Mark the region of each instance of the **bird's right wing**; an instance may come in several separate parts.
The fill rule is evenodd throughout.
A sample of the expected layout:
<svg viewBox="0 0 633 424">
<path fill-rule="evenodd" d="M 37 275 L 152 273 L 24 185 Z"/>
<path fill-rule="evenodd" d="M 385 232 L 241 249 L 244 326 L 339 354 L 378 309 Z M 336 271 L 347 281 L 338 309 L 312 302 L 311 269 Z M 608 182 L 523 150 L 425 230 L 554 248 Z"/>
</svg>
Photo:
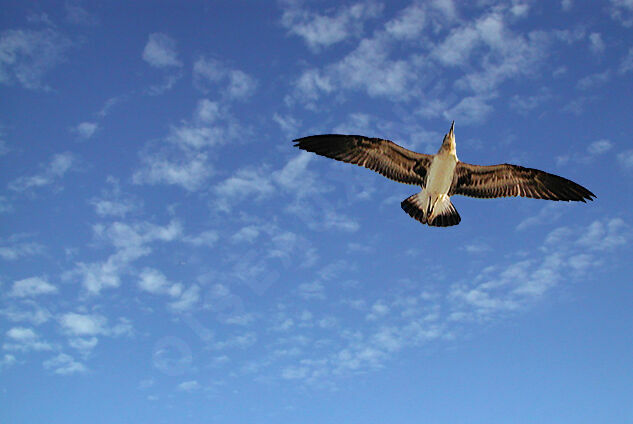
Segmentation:
<svg viewBox="0 0 633 424">
<path fill-rule="evenodd" d="M 402 183 L 424 186 L 427 172 L 432 160 L 432 156 L 415 152 L 404 148 L 388 140 L 376 138 L 370 138 L 358 135 L 348 135 L 329 134 L 310 136 L 294 140 L 295 146 L 301 149 L 334 159 L 362 166 L 377 172 L 386 177 Z"/>
<path fill-rule="evenodd" d="M 472 197 L 487 198 L 517 196 L 551 200 L 580 201 L 592 200 L 596 197 L 593 193 L 582 186 L 568 179 L 536 169 L 508 164 L 485 166 L 474 165 L 458 162 L 455 172 L 455 177 L 449 195 L 458 194 Z"/>
</svg>

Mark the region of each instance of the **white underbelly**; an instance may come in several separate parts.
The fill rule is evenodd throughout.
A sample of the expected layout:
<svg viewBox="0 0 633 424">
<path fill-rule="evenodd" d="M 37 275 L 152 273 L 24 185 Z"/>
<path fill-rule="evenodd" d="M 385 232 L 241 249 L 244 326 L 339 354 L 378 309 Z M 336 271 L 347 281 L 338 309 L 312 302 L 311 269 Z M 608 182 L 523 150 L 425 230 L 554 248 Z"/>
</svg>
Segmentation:
<svg viewBox="0 0 633 424">
<path fill-rule="evenodd" d="M 430 194 L 447 194 L 451 186 L 457 161 L 454 156 L 446 155 L 439 156 L 438 154 L 433 160 L 432 164 L 431 164 L 427 181 L 426 191 Z"/>
</svg>

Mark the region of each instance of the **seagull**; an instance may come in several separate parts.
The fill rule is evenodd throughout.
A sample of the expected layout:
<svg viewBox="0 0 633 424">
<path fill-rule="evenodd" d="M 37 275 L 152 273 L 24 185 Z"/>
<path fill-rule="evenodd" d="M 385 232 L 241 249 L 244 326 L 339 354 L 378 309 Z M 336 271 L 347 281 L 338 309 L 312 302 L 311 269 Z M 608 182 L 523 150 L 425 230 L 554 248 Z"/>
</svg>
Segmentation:
<svg viewBox="0 0 633 424">
<path fill-rule="evenodd" d="M 461 218 L 451 201 L 451 196 L 458 195 L 480 198 L 514 197 L 516 196 L 559 201 L 581 201 L 592 200 L 596 197 L 591 191 L 568 179 L 536 169 L 509 164 L 504 164 L 485 166 L 468 164 L 457 159 L 453 120 L 438 152 L 433 155 L 418 153 L 402 147 L 388 140 L 357 135 L 325 134 L 294 139 L 295 147 L 330 158 L 368 168 L 388 178 L 401 183 L 421 186 L 422 190 L 401 202 L 402 209 L 413 218 L 425 225 L 439 227 L 445 227 L 460 224 Z"/>
</svg>

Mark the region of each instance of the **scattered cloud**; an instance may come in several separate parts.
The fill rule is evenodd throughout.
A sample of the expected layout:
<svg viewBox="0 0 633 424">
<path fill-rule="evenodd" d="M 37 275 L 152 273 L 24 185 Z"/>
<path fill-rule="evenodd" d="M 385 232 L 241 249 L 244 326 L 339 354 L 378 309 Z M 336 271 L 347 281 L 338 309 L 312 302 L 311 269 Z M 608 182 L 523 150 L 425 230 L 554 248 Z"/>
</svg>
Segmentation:
<svg viewBox="0 0 633 424">
<path fill-rule="evenodd" d="M 105 316 L 97 314 L 88 314 L 69 312 L 58 317 L 58 321 L 64 334 L 68 335 L 70 346 L 87 354 L 91 349 L 97 345 L 98 339 L 96 336 L 107 336 L 114 337 L 131 335 L 133 331 L 130 321 L 124 318 L 119 319 L 117 324 L 109 325 L 108 320 Z"/>
<path fill-rule="evenodd" d="M 448 120 L 455 120 L 463 124 L 474 124 L 483 122 L 493 110 L 493 108 L 488 102 L 490 98 L 489 96 L 472 96 L 463 98 L 462 100 L 453 107 L 443 113 L 444 118 Z"/>
<path fill-rule="evenodd" d="M 598 155 L 603 154 L 609 151 L 613 148 L 613 144 L 610 140 L 606 139 L 601 139 L 591 143 L 588 147 L 587 152 L 591 155 Z"/>
<path fill-rule="evenodd" d="M 174 73 L 176 74 L 166 75 L 161 83 L 152 85 L 147 88 L 145 92 L 152 96 L 157 96 L 162 94 L 172 89 L 178 81 L 182 78 L 183 74 L 181 73 Z"/>
<path fill-rule="evenodd" d="M 556 203 L 551 203 L 542 207 L 540 211 L 536 215 L 530 216 L 521 221 L 516 227 L 516 231 L 522 231 L 531 227 L 554 222 L 558 220 L 563 214 L 563 209 L 560 204 Z"/>
<path fill-rule="evenodd" d="M 63 278 L 73 280 L 79 280 L 88 293 L 96 295 L 106 288 L 115 288 L 120 286 L 122 274 L 128 272 L 130 264 L 142 257 L 149 255 L 152 251 L 150 244 L 157 242 L 169 242 L 179 239 L 182 235 L 182 227 L 176 220 L 165 226 L 160 226 L 146 222 L 130 224 L 118 221 L 108 225 L 97 224 L 93 229 L 97 238 L 113 245 L 116 250 L 104 261 L 87 263 L 79 261 L 73 269 L 64 273 Z"/>
<path fill-rule="evenodd" d="M 14 355 L 10 354 L 4 354 L 0 360 L 0 371 L 11 366 L 17 362 L 17 361 Z"/>
<path fill-rule="evenodd" d="M 118 180 L 112 178 L 108 178 L 108 182 L 111 184 L 111 188 L 103 190 L 100 197 L 95 197 L 90 200 L 90 204 L 94 207 L 96 214 L 101 217 L 110 217 L 123 218 L 130 213 L 139 210 L 141 206 L 139 201 L 137 201 L 134 197 L 122 193 Z"/>
<path fill-rule="evenodd" d="M 631 47 L 623 58 L 620 63 L 619 69 L 618 70 L 620 74 L 624 74 L 633 71 L 633 47 Z"/>
<path fill-rule="evenodd" d="M 173 312 L 186 312 L 190 310 L 199 302 L 200 298 L 200 286 L 194 284 L 185 290 L 184 290 L 178 299 L 170 303 L 169 306 Z"/>
<path fill-rule="evenodd" d="M 81 374 L 88 371 L 88 369 L 83 363 L 76 361 L 73 357 L 65 353 L 61 353 L 56 356 L 43 362 L 43 367 L 48 370 L 52 371 L 56 374 L 63 375 Z"/>
<path fill-rule="evenodd" d="M 133 174 L 133 182 L 136 184 L 148 184 L 152 185 L 161 184 L 175 185 L 183 188 L 188 191 L 195 191 L 199 189 L 212 174 L 212 169 L 205 153 L 196 153 L 188 154 L 181 158 L 175 160 L 160 154 L 151 154 L 142 156 L 142 168 Z"/>
<path fill-rule="evenodd" d="M 604 52 L 606 47 L 604 42 L 600 33 L 595 32 L 588 35 L 589 40 L 589 47 L 592 53 L 599 55 Z"/>
<path fill-rule="evenodd" d="M 389 35 L 397 39 L 413 39 L 419 36 L 425 28 L 427 21 L 427 10 L 420 4 L 415 2 L 400 12 L 397 17 L 387 22 L 385 29 Z"/>
<path fill-rule="evenodd" d="M 610 0 L 610 11 L 611 17 L 615 20 L 619 21 L 623 26 L 628 27 L 633 27 L 633 2 L 630 0 Z"/>
<path fill-rule="evenodd" d="M 99 125 L 95 122 L 83 122 L 72 128 L 72 132 L 78 135 L 82 139 L 86 140 L 91 138 L 95 134 L 99 128 Z"/>
<path fill-rule="evenodd" d="M 138 285 L 141 290 L 154 294 L 165 294 L 173 297 L 177 297 L 181 295 L 183 290 L 182 284 L 169 282 L 163 273 L 155 269 L 149 268 L 145 268 L 140 272 Z"/>
<path fill-rule="evenodd" d="M 3 345 L 3 349 L 13 351 L 19 351 L 23 352 L 34 351 L 45 351 L 52 350 L 53 346 L 49 343 L 42 340 L 39 336 L 33 329 L 24 327 L 13 327 L 6 332 L 6 340 Z"/>
<path fill-rule="evenodd" d="M 82 7 L 78 1 L 69 1 L 71 0 L 65 2 L 66 20 L 68 22 L 76 25 L 89 26 L 93 26 L 99 23 L 97 16 L 90 12 L 86 8 Z"/>
<path fill-rule="evenodd" d="M 59 322 L 65 332 L 75 336 L 91 336 L 105 333 L 106 331 L 107 319 L 101 315 L 96 315 L 73 313 L 66 313 L 60 317 Z"/>
<path fill-rule="evenodd" d="M 190 381 L 185 381 L 178 384 L 177 389 L 178 391 L 191 392 L 201 389 L 201 385 L 195 380 L 188 380 Z"/>
<path fill-rule="evenodd" d="M 45 247 L 40 243 L 28 241 L 23 241 L 30 236 L 17 234 L 19 235 L 14 235 L 5 240 L 0 241 L 0 257 L 5 260 L 12 261 L 31 256 L 41 255 L 45 251 Z"/>
<path fill-rule="evenodd" d="M 227 212 L 231 210 L 232 205 L 247 197 L 250 201 L 257 200 L 261 200 L 275 193 L 275 188 L 268 177 L 269 173 L 264 168 L 243 168 L 236 171 L 234 175 L 217 184 L 213 189 L 217 199 L 214 204 L 217 209 Z"/>
<path fill-rule="evenodd" d="M 224 96 L 230 100 L 240 100 L 248 98 L 256 91 L 257 85 L 256 79 L 243 71 L 238 69 L 232 69 L 220 60 L 201 57 L 194 62 L 193 71 L 194 86 L 204 93 L 208 93 L 212 88 L 221 85 L 221 89 Z"/>
<path fill-rule="evenodd" d="M 58 292 L 57 287 L 49 283 L 45 278 L 39 277 L 31 277 L 13 282 L 12 290 L 9 292 L 9 296 L 14 297 L 31 297 L 49 294 L 53 294 Z"/>
<path fill-rule="evenodd" d="M 611 77 L 611 70 L 608 69 L 602 72 L 589 75 L 580 79 L 577 85 L 579 89 L 583 90 L 587 90 L 601 87 L 609 81 Z"/>
<path fill-rule="evenodd" d="M 302 38 L 313 51 L 317 51 L 321 48 L 335 44 L 350 38 L 362 35 L 364 22 L 380 15 L 384 6 L 380 4 L 369 0 L 369 2 L 361 2 L 348 6 L 341 6 L 330 16 L 313 12 L 303 9 L 293 2 L 288 2 L 281 19 L 281 23 L 289 32 Z M 405 31 L 404 27 L 408 23 L 401 23 L 401 33 Z"/>
<path fill-rule="evenodd" d="M 48 165 L 46 165 L 42 171 L 31 176 L 22 176 L 10 182 L 7 186 L 12 190 L 22 192 L 29 189 L 51 185 L 63 177 L 65 173 L 69 171 L 73 165 L 78 161 L 73 154 L 69 152 L 64 152 L 66 153 L 57 154 L 52 157 Z"/>
<path fill-rule="evenodd" d="M 628 150 L 623 152 L 622 152 L 617 155 L 617 159 L 621 166 L 626 169 L 629 170 L 633 170 L 633 150 Z"/>
<path fill-rule="evenodd" d="M 0 33 L 0 84 L 12 84 L 16 82 L 25 88 L 33 90 L 48 90 L 52 89 L 44 82 L 45 75 L 55 67 L 65 61 L 67 53 L 73 45 L 69 39 L 53 28 L 47 28 L 40 30 L 6 30 Z"/>
<path fill-rule="evenodd" d="M 153 33 L 149 35 L 148 41 L 143 50 L 142 57 L 150 66 L 158 68 L 174 67 L 178 67 L 182 66 L 182 62 L 178 59 L 178 55 L 176 49 L 176 41 L 164 33 Z"/>
</svg>

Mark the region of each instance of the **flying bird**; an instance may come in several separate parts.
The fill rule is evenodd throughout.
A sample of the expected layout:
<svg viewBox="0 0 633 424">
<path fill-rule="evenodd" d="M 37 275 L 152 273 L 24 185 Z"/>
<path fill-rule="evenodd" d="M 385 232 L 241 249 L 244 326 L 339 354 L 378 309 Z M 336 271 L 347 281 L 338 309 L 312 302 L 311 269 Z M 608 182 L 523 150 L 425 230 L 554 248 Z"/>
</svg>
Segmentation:
<svg viewBox="0 0 633 424">
<path fill-rule="evenodd" d="M 479 198 L 492 198 L 517 196 L 558 201 L 581 201 L 592 200 L 596 197 L 591 191 L 568 179 L 536 169 L 509 164 L 504 164 L 485 166 L 468 164 L 457 159 L 453 120 L 438 152 L 433 155 L 418 153 L 402 147 L 388 140 L 357 135 L 344 135 L 336 134 L 314 135 L 294 140 L 295 147 L 337 160 L 362 166 L 377 172 L 388 178 L 402 183 L 421 186 L 422 190 L 401 202 L 402 209 L 412 217 L 422 223 L 430 226 L 443 227 L 457 225 L 462 219 L 450 200 L 452 195 L 462 195 Z"/>
</svg>

